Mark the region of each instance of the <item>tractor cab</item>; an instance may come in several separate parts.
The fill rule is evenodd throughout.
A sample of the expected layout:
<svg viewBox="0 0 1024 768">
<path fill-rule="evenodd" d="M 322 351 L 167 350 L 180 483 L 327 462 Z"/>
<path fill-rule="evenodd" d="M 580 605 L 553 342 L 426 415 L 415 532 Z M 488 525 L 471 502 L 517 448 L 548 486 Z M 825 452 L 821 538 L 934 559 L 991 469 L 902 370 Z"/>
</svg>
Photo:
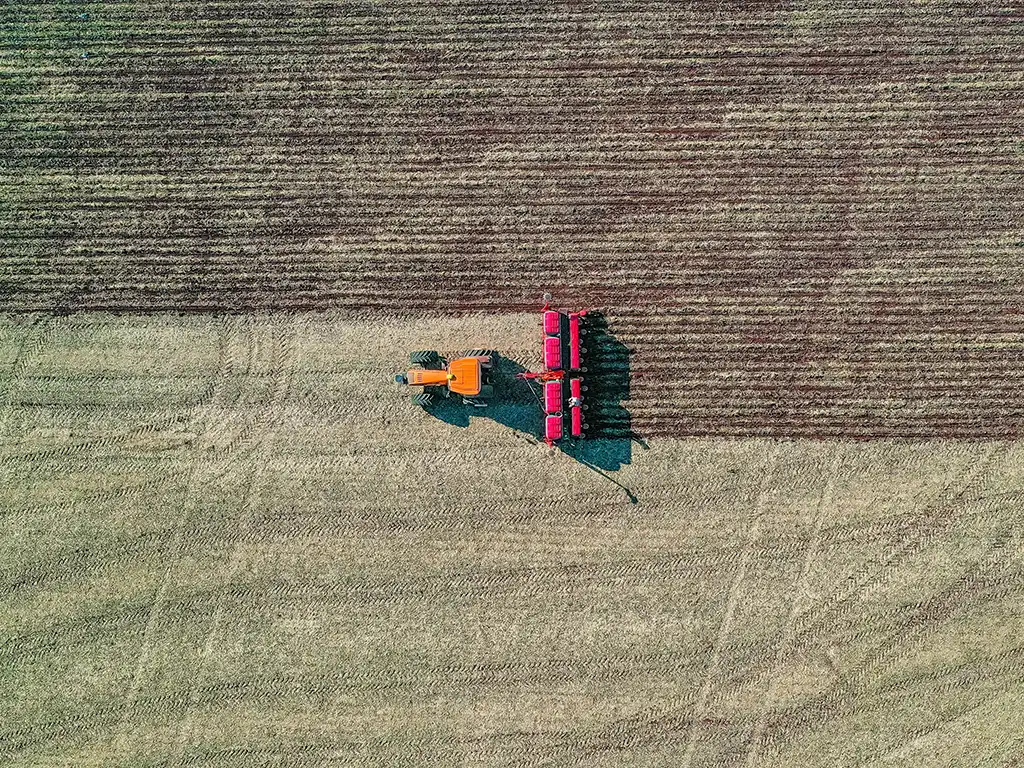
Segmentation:
<svg viewBox="0 0 1024 768">
<path fill-rule="evenodd" d="M 454 395 L 462 397 L 464 403 L 477 407 L 485 407 L 493 394 L 491 379 L 494 362 L 494 354 L 486 350 L 474 350 L 467 355 L 447 361 L 435 351 L 418 351 L 410 354 L 410 362 L 415 366 L 406 373 L 395 375 L 395 382 L 403 385 L 423 387 L 423 391 L 412 395 L 411 399 L 416 404 L 427 407 L 437 404 L 440 400 Z"/>
<path fill-rule="evenodd" d="M 484 372 L 483 363 L 489 358 L 473 357 L 466 357 L 453 360 L 448 366 L 448 387 L 451 392 L 469 397 L 479 396 L 484 385 Z"/>
</svg>

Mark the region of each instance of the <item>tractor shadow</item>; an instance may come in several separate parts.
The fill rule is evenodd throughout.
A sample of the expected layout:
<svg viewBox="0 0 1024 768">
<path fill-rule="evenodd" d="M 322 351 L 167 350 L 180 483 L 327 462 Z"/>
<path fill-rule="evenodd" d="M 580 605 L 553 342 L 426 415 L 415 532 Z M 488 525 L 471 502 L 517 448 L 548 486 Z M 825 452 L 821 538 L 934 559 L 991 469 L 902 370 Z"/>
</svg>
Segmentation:
<svg viewBox="0 0 1024 768">
<path fill-rule="evenodd" d="M 587 315 L 585 336 L 582 345 L 588 350 L 585 356 L 587 371 L 584 375 L 587 432 L 584 440 L 567 440 L 558 445 L 558 450 L 579 462 L 599 471 L 614 471 L 631 462 L 633 441 L 646 448 L 646 443 L 632 432 L 630 415 L 624 404 L 629 398 L 630 376 L 630 354 L 628 349 L 609 332 L 606 319 L 599 313 L 591 312 Z M 499 354 L 496 359 L 492 378 L 496 396 L 486 408 L 476 408 L 462 403 L 460 398 L 445 399 L 426 409 L 430 415 L 445 423 L 460 427 L 468 427 L 472 416 L 488 418 L 519 432 L 538 444 L 542 443 L 543 415 L 539 386 L 516 377 L 527 370 L 520 364 Z"/>
<path fill-rule="evenodd" d="M 527 370 L 520 364 L 497 353 L 491 379 L 496 393 L 486 408 L 477 408 L 463 403 L 461 397 L 454 396 L 442 399 L 434 405 L 424 409 L 428 414 L 441 421 L 451 425 L 464 428 L 469 426 L 471 417 L 488 418 L 498 423 L 537 439 L 541 425 L 541 406 L 528 382 L 515 377 Z"/>
<path fill-rule="evenodd" d="M 630 350 L 611 333 L 604 315 L 596 311 L 589 311 L 586 320 L 586 334 L 582 343 L 586 349 L 584 382 L 587 387 L 584 402 L 587 406 L 585 414 L 587 426 L 586 439 L 563 445 L 562 451 L 580 462 L 596 469 L 614 471 L 631 462 L 634 441 L 646 449 L 646 444 L 633 432 L 630 414 L 626 407 L 630 394 Z"/>
</svg>

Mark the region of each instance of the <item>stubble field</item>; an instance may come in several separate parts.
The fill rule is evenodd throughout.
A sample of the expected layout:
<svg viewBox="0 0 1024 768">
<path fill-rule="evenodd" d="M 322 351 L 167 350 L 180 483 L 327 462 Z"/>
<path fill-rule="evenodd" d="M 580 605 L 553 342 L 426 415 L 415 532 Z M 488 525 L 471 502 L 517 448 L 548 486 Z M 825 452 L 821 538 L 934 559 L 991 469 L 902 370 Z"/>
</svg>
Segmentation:
<svg viewBox="0 0 1024 768">
<path fill-rule="evenodd" d="M 80 316 L 7 326 L 3 345 L 11 395 L 3 415 L 5 476 L 0 562 L 1 753 L 11 765 L 721 765 L 1008 764 L 1020 754 L 1022 637 L 1021 449 L 1016 443 L 652 440 L 614 474 L 638 503 L 604 476 L 564 454 L 548 456 L 521 431 L 480 416 L 464 427 L 437 421 L 403 400 L 387 377 L 401 351 L 434 339 L 454 349 L 500 337 L 512 358 L 529 365 L 536 354 L 536 317 L 527 315 L 382 323 L 295 316 L 200 318 Z"/>
<path fill-rule="evenodd" d="M 1018 8 L 957 3 L 492 3 L 140 2 L 19 2 L 0 9 L 0 694 L 0 763 L 24 766 L 536 765 L 706 766 L 1015 765 L 1024 762 L 1022 436 L 1024 420 L 1023 18 Z M 537 419 L 529 400 L 510 399 L 485 417 L 437 419 L 412 407 L 389 380 L 411 349 L 497 348 L 511 370 L 538 366 L 538 296 L 549 289 L 564 304 L 603 308 L 606 327 L 594 376 L 613 379 L 597 439 L 575 453 L 546 454 L 531 434 Z"/>
</svg>

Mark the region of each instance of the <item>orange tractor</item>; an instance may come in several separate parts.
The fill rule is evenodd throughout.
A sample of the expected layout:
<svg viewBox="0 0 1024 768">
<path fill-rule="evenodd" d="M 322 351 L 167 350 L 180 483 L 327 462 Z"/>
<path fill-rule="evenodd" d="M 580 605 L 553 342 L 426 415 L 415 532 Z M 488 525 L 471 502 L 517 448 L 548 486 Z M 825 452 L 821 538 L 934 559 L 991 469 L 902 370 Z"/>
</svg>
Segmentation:
<svg viewBox="0 0 1024 768">
<path fill-rule="evenodd" d="M 422 391 L 411 395 L 412 403 L 426 408 L 439 403 L 443 397 L 461 396 L 464 403 L 476 407 L 486 407 L 488 401 L 494 394 L 492 379 L 494 364 L 494 353 L 487 350 L 472 350 L 468 355 L 447 361 L 435 351 L 419 351 L 411 353 L 410 362 L 414 367 L 405 374 L 396 374 L 395 381 L 400 384 L 423 387 Z"/>
<path fill-rule="evenodd" d="M 527 382 L 540 403 L 543 414 L 542 440 L 550 446 L 566 441 L 573 441 L 584 438 L 587 427 L 583 414 L 586 410 L 584 377 L 588 370 L 583 363 L 587 350 L 582 343 L 587 330 L 587 310 L 575 311 L 551 308 L 551 294 L 545 294 L 542 312 L 544 370 L 539 372 L 524 371 L 516 374 L 516 378 Z M 491 379 L 496 357 L 493 352 L 486 350 L 472 350 L 468 355 L 447 361 L 435 351 L 417 351 L 410 355 L 411 363 L 417 367 L 395 377 L 396 383 L 423 387 L 423 391 L 410 396 L 413 403 L 428 408 L 453 395 L 461 396 L 464 403 L 483 408 L 495 394 Z M 540 385 L 540 394 L 534 387 L 534 380 Z"/>
</svg>

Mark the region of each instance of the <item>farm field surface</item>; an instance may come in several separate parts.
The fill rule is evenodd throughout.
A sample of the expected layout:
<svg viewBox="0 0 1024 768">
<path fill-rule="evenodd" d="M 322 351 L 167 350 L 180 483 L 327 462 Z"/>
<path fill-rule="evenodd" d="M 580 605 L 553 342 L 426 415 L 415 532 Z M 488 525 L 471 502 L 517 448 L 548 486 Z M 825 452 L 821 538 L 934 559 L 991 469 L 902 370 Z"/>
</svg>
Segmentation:
<svg viewBox="0 0 1024 768">
<path fill-rule="evenodd" d="M 634 415 L 641 431 L 679 436 L 1014 437 L 1024 431 L 1024 304 L 1023 17 L 1013 6 L 948 3 L 645 3 L 642 12 L 629 3 L 239 2 L 137 2 L 19 3 L 5 7 L 2 107 L 7 115 L 0 168 L 0 231 L 5 242 L 0 285 L 6 307 L 22 311 L 330 309 L 408 313 L 531 310 L 545 289 L 563 301 L 618 310 L 620 342 L 633 350 Z"/>
<path fill-rule="evenodd" d="M 326 2 L 322 0 L 114 0 L 110 2 L 24 1 L 0 8 L 0 764 L 19 766 L 747 766 L 1024 766 L 1024 205 L 1024 14 L 1013 4 L 834 2 Z M 590 440 L 552 455 L 536 443 L 537 407 L 512 374 L 539 367 L 539 296 L 549 290 L 563 306 L 600 309 L 600 332 L 590 336 Z M 464 350 L 497 349 L 504 397 L 484 415 L 416 410 L 391 379 L 413 349 Z"/>
<path fill-rule="evenodd" d="M 1024 449 L 1014 442 L 875 442 L 656 439 L 634 448 L 615 476 L 638 500 L 569 455 L 549 456 L 514 426 L 475 416 L 466 427 L 440 422 L 408 403 L 387 376 L 404 351 L 434 339 L 454 349 L 505 338 L 509 356 L 528 366 L 536 354 L 537 315 L 381 322 L 298 315 L 220 317 L 79 315 L 7 321 L 0 344 L 5 388 L 0 533 L 0 754 L 5 765 L 742 765 L 775 766 L 1012 764 L 1022 751 L 1022 523 Z"/>
</svg>

